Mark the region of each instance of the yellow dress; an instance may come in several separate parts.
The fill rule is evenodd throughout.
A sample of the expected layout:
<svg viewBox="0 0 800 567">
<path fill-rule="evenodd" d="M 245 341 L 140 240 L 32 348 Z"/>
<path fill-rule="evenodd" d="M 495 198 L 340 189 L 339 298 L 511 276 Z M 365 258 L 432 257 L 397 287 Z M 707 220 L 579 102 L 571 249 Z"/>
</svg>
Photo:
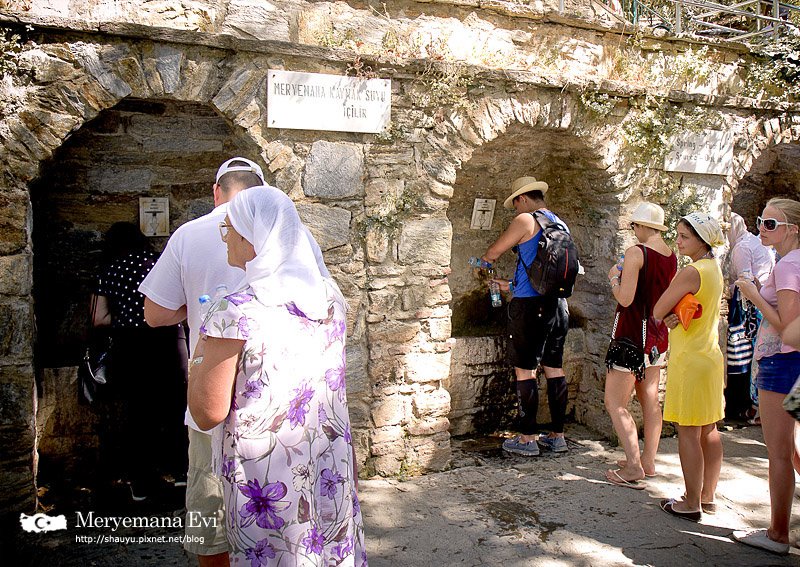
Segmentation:
<svg viewBox="0 0 800 567">
<path fill-rule="evenodd" d="M 723 395 L 724 373 L 724 360 L 719 344 L 718 329 L 721 297 L 723 288 L 723 277 L 717 261 L 713 259 L 702 259 L 691 264 L 700 274 L 700 287 L 695 296 L 704 309 L 700 318 L 692 320 L 687 331 L 680 324 L 669 332 L 669 357 L 663 420 L 686 426 L 699 426 L 714 423 L 722 419 L 724 414 Z"/>
</svg>

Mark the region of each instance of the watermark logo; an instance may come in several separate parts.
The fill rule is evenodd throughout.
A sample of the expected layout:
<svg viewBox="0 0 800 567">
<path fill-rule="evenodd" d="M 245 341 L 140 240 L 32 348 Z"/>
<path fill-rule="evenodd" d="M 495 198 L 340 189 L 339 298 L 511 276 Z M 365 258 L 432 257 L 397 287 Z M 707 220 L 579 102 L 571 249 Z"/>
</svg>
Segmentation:
<svg viewBox="0 0 800 567">
<path fill-rule="evenodd" d="M 67 529 L 67 521 L 65 515 L 52 516 L 42 513 L 38 513 L 31 516 L 21 513 L 20 518 L 21 528 L 27 532 L 39 533 Z"/>
</svg>

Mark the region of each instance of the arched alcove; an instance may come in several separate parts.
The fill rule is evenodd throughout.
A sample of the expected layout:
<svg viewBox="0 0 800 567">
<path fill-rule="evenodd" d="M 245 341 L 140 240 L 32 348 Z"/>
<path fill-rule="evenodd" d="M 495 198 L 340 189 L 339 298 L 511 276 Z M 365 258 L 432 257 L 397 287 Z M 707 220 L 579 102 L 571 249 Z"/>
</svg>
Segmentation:
<svg viewBox="0 0 800 567">
<path fill-rule="evenodd" d="M 69 137 L 41 167 L 40 176 L 29 186 L 33 212 L 34 294 L 36 321 L 35 365 L 39 395 L 37 418 L 41 478 L 71 483 L 70 478 L 81 478 L 96 465 L 97 427 L 95 412 L 77 404 L 75 372 L 88 326 L 88 299 L 98 272 L 102 235 L 116 221 L 139 223 L 139 197 L 167 197 L 169 201 L 169 231 L 213 209 L 212 185 L 218 164 L 235 155 L 245 155 L 258 160 L 259 150 L 236 137 L 228 121 L 209 106 L 201 103 L 126 98 L 96 116 Z M 152 238 L 156 251 L 163 248 L 167 237 Z"/>
<path fill-rule="evenodd" d="M 768 200 L 774 197 L 787 197 L 800 200 L 800 144 L 795 142 L 776 145 L 767 148 L 754 160 L 750 169 L 739 182 L 738 186 L 734 192 L 731 207 L 732 211 L 742 215 L 751 231 L 755 231 L 757 217 Z"/>
<path fill-rule="evenodd" d="M 455 340 L 450 377 L 446 386 L 451 396 L 451 433 L 458 435 L 473 431 L 488 432 L 512 425 L 510 411 L 514 406 L 513 372 L 505 362 L 506 309 L 490 307 L 486 283 L 468 264 L 469 256 L 481 256 L 506 228 L 516 213 L 503 208 L 503 202 L 510 193 L 513 180 L 521 176 L 533 176 L 550 184 L 546 199 L 549 207 L 569 225 L 581 253 L 581 260 L 589 275 L 581 278 L 570 301 L 570 336 L 565 353 L 565 366 L 573 402 L 585 370 L 585 359 L 593 349 L 587 345 L 587 338 L 595 329 L 587 329 L 587 318 L 597 312 L 592 280 L 597 259 L 604 267 L 606 259 L 612 257 L 619 204 L 613 198 L 613 186 L 599 154 L 589 143 L 572 132 L 513 122 L 496 138 L 475 149 L 458 174 L 448 212 L 453 228 L 450 283 L 453 300 L 452 330 Z M 494 218 L 489 230 L 470 229 L 474 201 L 479 198 L 496 200 Z M 499 276 L 512 279 L 516 266 L 516 255 L 510 250 L 497 261 L 496 269 Z M 546 395 L 541 395 L 540 422 L 547 422 Z"/>
</svg>

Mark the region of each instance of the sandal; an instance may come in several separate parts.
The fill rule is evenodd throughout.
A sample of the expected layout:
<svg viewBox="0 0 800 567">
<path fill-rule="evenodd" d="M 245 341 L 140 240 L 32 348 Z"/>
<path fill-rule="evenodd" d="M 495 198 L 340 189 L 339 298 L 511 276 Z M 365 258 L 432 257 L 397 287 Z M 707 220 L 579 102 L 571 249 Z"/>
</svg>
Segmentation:
<svg viewBox="0 0 800 567">
<path fill-rule="evenodd" d="M 673 509 L 673 506 L 676 501 L 675 499 L 665 499 L 660 501 L 660 506 L 662 510 L 671 515 L 694 522 L 699 522 L 702 517 L 702 511 L 688 512 L 690 511 L 683 512 Z"/>
<path fill-rule="evenodd" d="M 605 475 L 607 481 L 615 485 L 636 490 L 643 490 L 646 486 L 638 480 L 626 480 L 619 474 L 620 470 L 608 470 Z"/>
</svg>

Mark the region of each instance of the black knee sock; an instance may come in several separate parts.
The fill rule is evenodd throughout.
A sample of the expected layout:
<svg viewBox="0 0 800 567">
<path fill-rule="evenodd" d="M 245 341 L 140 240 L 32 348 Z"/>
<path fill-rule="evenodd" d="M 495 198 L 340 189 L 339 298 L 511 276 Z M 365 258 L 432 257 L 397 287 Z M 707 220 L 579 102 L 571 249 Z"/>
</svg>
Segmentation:
<svg viewBox="0 0 800 567">
<path fill-rule="evenodd" d="M 553 378 L 547 378 L 547 385 L 548 402 L 551 415 L 553 433 L 563 433 L 567 402 L 567 384 L 564 376 Z"/>
<path fill-rule="evenodd" d="M 519 422 L 519 431 L 524 435 L 531 435 L 537 432 L 538 389 L 538 380 L 534 378 L 535 379 L 518 381 L 516 383 L 518 400 Z"/>
</svg>

